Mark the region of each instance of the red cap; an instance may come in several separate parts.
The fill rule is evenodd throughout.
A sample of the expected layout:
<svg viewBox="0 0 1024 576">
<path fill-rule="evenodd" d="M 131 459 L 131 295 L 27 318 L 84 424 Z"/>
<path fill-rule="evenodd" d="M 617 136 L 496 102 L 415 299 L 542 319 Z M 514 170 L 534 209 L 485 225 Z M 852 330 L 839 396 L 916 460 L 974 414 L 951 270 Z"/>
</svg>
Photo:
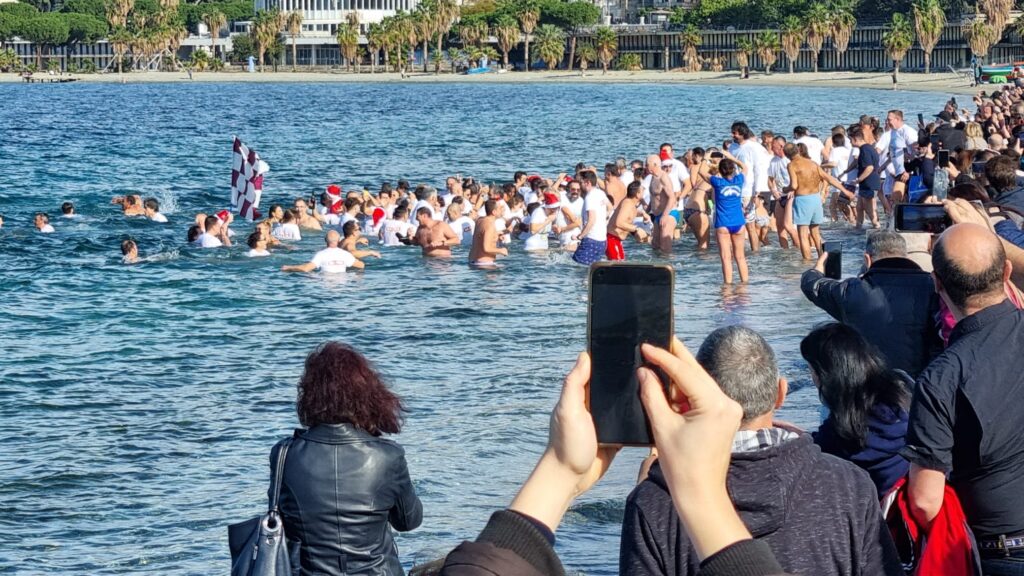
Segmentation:
<svg viewBox="0 0 1024 576">
<path fill-rule="evenodd" d="M 532 175 L 527 178 L 528 183 L 529 182 L 533 182 L 541 179 L 541 176 L 537 175 Z"/>
<path fill-rule="evenodd" d="M 569 183 L 574 181 L 573 177 L 569 176 L 566 176 L 565 179 L 564 179 L 566 183 Z"/>
<path fill-rule="evenodd" d="M 379 207 L 376 207 L 373 212 L 372 217 L 374 226 L 377 226 L 381 220 L 385 217 L 385 210 Z"/>
<path fill-rule="evenodd" d="M 230 216 L 230 212 L 227 210 L 220 210 L 216 215 L 218 219 L 222 222 L 226 222 Z"/>
<path fill-rule="evenodd" d="M 335 214 L 340 214 L 344 212 L 344 202 L 340 200 L 333 203 L 330 207 L 330 213 Z"/>
<path fill-rule="evenodd" d="M 672 160 L 672 157 L 670 153 L 666 150 L 661 150 L 660 155 L 660 159 L 663 161 L 667 161 Z"/>
<path fill-rule="evenodd" d="M 326 190 L 329 195 L 336 196 L 340 196 L 341 192 L 342 192 L 341 187 L 335 184 L 332 184 L 327 186 Z"/>
</svg>

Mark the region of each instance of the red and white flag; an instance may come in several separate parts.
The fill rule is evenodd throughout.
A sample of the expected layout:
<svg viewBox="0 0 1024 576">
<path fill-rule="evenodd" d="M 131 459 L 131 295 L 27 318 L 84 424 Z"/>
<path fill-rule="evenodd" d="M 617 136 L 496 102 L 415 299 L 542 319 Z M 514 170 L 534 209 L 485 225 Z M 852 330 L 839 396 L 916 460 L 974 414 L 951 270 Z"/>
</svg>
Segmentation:
<svg viewBox="0 0 1024 576">
<path fill-rule="evenodd" d="M 263 186 L 263 177 L 269 170 L 269 166 L 259 158 L 258 153 L 244 145 L 239 138 L 235 137 L 233 149 L 233 165 L 232 170 L 231 199 L 232 207 L 239 215 L 247 220 L 251 221 L 259 216 L 258 210 Z"/>
</svg>

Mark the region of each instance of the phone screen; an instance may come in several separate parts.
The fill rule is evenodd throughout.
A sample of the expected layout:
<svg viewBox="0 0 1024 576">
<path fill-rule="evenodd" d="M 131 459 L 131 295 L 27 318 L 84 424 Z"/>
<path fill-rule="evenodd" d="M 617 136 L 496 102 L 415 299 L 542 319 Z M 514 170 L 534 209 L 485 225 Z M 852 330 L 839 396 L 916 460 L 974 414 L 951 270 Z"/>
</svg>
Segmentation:
<svg viewBox="0 0 1024 576">
<path fill-rule="evenodd" d="M 940 233 L 953 224 L 945 210 L 944 206 L 935 204 L 900 204 L 895 206 L 895 229 L 900 232 L 923 232 L 935 234 Z"/>
<path fill-rule="evenodd" d="M 673 309 L 672 300 L 674 280 L 673 270 L 669 266 L 616 264 L 612 265 L 595 265 L 590 271 L 589 345 L 592 367 L 589 396 L 589 404 L 597 432 L 598 442 L 602 444 L 653 445 L 648 423 L 639 395 L 639 385 L 636 372 L 644 363 L 640 350 L 641 343 L 649 343 L 666 349 L 670 347 L 673 330 Z M 668 379 L 659 375 L 666 386 Z"/>
<path fill-rule="evenodd" d="M 937 163 L 939 167 L 943 168 L 947 168 L 949 165 L 949 150 L 939 150 L 937 153 Z"/>
<path fill-rule="evenodd" d="M 824 242 L 823 249 L 827 255 L 826 260 L 824 265 L 826 277 L 837 280 L 841 278 L 842 272 L 842 242 Z"/>
</svg>

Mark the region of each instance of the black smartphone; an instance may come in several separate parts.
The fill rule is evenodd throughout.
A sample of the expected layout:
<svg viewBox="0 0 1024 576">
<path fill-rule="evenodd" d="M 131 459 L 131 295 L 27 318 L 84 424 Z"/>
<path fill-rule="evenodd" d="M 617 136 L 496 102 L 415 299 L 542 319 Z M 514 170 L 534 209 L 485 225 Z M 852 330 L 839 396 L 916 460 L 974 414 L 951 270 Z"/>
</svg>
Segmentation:
<svg viewBox="0 0 1024 576">
<path fill-rule="evenodd" d="M 842 242 L 834 241 L 829 242 L 824 242 L 823 249 L 827 256 L 824 265 L 826 277 L 837 280 L 841 279 L 842 271 Z"/>
<path fill-rule="evenodd" d="M 710 154 L 710 158 L 713 159 L 720 159 L 724 158 L 724 154 L 721 152 L 711 152 Z"/>
<path fill-rule="evenodd" d="M 948 168 L 949 164 L 949 150 L 938 150 L 937 155 L 937 163 L 940 168 Z"/>
<path fill-rule="evenodd" d="M 613 445 L 650 446 L 653 442 L 648 421 L 639 395 L 638 368 L 645 365 L 640 349 L 641 344 L 646 343 L 669 349 L 674 331 L 673 315 L 674 271 L 667 265 L 597 263 L 590 268 L 588 320 L 588 346 L 592 367 L 588 401 L 600 444 Z M 656 369 L 663 384 L 668 385 L 668 379 Z"/>
<path fill-rule="evenodd" d="M 972 164 L 972 173 L 976 175 L 980 175 L 984 174 L 985 170 L 986 162 L 984 161 L 973 161 Z"/>
<path fill-rule="evenodd" d="M 935 204 L 897 204 L 895 208 L 895 229 L 899 232 L 923 232 L 937 234 L 942 232 L 953 224 L 943 205 Z"/>
</svg>

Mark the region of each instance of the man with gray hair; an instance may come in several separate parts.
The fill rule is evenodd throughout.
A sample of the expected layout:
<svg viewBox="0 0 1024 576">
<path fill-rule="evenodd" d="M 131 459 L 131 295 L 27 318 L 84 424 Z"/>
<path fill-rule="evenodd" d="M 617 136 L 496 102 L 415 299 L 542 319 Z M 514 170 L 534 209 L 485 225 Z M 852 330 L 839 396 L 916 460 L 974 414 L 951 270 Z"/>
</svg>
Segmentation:
<svg viewBox="0 0 1024 576">
<path fill-rule="evenodd" d="M 851 463 L 822 453 L 809 435 L 792 427 L 774 422 L 774 411 L 782 406 L 787 390 L 786 380 L 780 376 L 773 350 L 757 332 L 741 326 L 730 326 L 713 331 L 702 344 L 695 358 L 728 396 L 743 407 L 743 419 L 733 441 L 727 483 L 734 506 L 753 537 L 767 544 L 786 573 L 822 576 L 862 574 L 895 576 L 904 574 L 890 535 L 885 527 L 877 501 L 877 490 L 865 471 Z M 699 574 L 701 561 L 677 517 L 663 472 L 657 462 L 627 499 L 621 539 L 619 573 L 625 576 L 654 575 L 688 576 Z"/>
<path fill-rule="evenodd" d="M 943 348 L 935 319 L 939 308 L 939 301 L 930 275 L 908 258 L 906 240 L 899 234 L 890 230 L 868 231 L 863 257 L 866 271 L 859 276 L 838 280 L 825 277 L 824 268 L 827 254 L 821 254 L 814 268 L 803 272 L 800 288 L 808 299 L 835 319 L 856 329 L 885 356 L 889 368 L 903 370 L 914 379 Z"/>
</svg>

